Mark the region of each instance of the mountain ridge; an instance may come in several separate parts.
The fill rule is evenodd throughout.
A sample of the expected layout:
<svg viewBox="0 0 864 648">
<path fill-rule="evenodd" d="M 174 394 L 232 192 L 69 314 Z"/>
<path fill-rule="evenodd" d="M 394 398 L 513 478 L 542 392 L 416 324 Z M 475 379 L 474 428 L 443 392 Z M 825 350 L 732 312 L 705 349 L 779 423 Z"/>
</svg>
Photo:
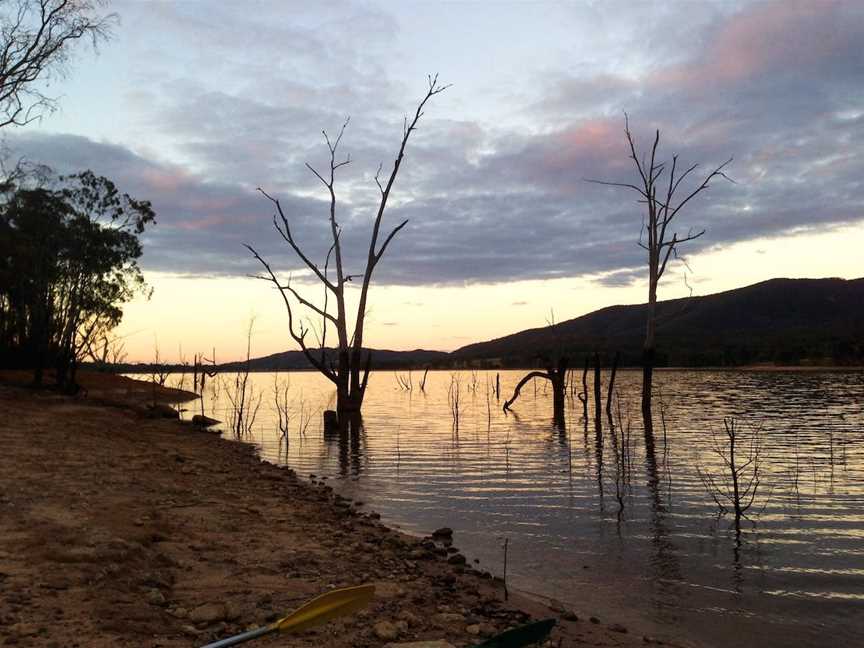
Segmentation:
<svg viewBox="0 0 864 648">
<path fill-rule="evenodd" d="M 706 367 L 732 367 L 759 364 L 786 366 L 839 366 L 864 365 L 864 278 L 852 279 L 833 278 L 807 279 L 776 278 L 707 295 L 685 297 L 658 302 L 657 366 Z M 614 304 L 550 326 L 527 329 L 486 341 L 472 343 L 450 352 L 421 349 L 402 351 L 373 349 L 373 369 L 386 370 L 478 366 L 522 368 L 541 365 L 550 357 L 565 355 L 573 368 L 596 350 L 606 364 L 615 352 L 620 353 L 622 366 L 639 366 L 648 304 Z M 293 349 L 249 360 L 251 371 L 290 371 L 312 369 L 301 351 Z M 120 365 L 114 370 L 126 372 L 148 372 L 153 364 Z M 234 371 L 244 368 L 245 360 L 219 364 L 219 371 Z M 328 354 L 335 358 L 335 351 L 329 348 Z M 181 365 L 169 365 L 179 371 Z"/>
</svg>

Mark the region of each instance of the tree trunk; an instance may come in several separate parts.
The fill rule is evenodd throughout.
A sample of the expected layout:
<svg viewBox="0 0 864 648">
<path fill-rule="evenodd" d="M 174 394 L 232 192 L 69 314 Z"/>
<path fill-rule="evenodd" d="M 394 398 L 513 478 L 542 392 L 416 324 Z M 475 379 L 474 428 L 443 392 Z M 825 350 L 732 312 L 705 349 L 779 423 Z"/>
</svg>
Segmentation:
<svg viewBox="0 0 864 648">
<path fill-rule="evenodd" d="M 599 353 L 595 352 L 594 357 L 594 392 L 595 426 L 598 437 L 602 434 L 602 412 L 601 379 L 600 357 Z"/>
<path fill-rule="evenodd" d="M 606 412 L 608 417 L 612 417 L 612 408 L 614 392 L 614 387 L 620 356 L 620 352 L 616 352 L 613 360 L 607 393 Z"/>
<path fill-rule="evenodd" d="M 649 287 L 649 299 L 648 316 L 646 324 L 646 336 L 643 348 L 643 356 L 642 360 L 643 372 L 641 409 L 646 433 L 653 433 L 652 400 L 652 388 L 655 357 L 656 309 L 657 292 L 656 280 L 651 280 Z"/>
<path fill-rule="evenodd" d="M 566 369 L 563 371 L 557 371 L 550 374 L 553 392 L 553 419 L 555 423 L 559 428 L 563 428 L 565 424 L 565 411 L 566 389 Z"/>
</svg>

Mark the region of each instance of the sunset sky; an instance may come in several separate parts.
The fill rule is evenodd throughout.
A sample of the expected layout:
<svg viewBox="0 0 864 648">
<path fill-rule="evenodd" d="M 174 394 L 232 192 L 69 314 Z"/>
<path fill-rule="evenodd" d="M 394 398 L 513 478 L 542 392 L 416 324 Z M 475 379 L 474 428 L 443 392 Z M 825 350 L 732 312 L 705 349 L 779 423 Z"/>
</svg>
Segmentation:
<svg viewBox="0 0 864 648">
<path fill-rule="evenodd" d="M 400 140 L 403 118 L 423 95 L 429 72 L 454 85 L 430 102 L 395 188 L 385 225 L 410 219 L 375 273 L 366 343 L 377 348 L 446 350 L 546 323 L 553 315 L 558 322 L 611 304 L 646 301 L 644 253 L 638 246 L 641 208 L 627 191 L 586 183 L 585 178 L 634 181 L 623 131 L 625 110 L 640 144 L 648 147 L 655 128 L 662 129 L 662 154 L 709 170 L 731 156 L 730 182 L 717 182 L 681 216 L 681 230 L 707 228 L 707 234 L 687 248 L 687 285 L 680 264 L 663 285 L 660 298 L 706 294 L 775 277 L 864 277 L 864 2 L 722 2 L 425 3 L 409 2 L 114 2 L 122 23 L 97 55 L 78 47 L 67 77 L 49 87 L 60 109 L 37 124 L 3 131 L 9 149 L 64 172 L 89 168 L 116 181 L 122 190 L 153 203 L 159 224 L 146 234 L 142 263 L 154 297 L 128 305 L 121 330 L 132 361 L 152 359 L 155 340 L 167 359 L 216 347 L 218 360 L 234 359 L 242 353 L 247 320 L 255 315 L 254 356 L 293 348 L 281 302 L 267 284 L 246 276 L 259 270 L 242 244 L 252 243 L 278 268 L 302 282 L 301 267 L 271 229 L 272 206 L 254 190 L 259 186 L 281 199 L 299 240 L 322 262 L 326 251 L 327 197 L 303 163 L 324 164 L 323 128 L 333 133 L 351 115 L 343 146 L 353 161 L 336 180 L 349 272 L 360 271 L 377 193 L 372 177 L 381 162 L 387 170 Z"/>
</svg>

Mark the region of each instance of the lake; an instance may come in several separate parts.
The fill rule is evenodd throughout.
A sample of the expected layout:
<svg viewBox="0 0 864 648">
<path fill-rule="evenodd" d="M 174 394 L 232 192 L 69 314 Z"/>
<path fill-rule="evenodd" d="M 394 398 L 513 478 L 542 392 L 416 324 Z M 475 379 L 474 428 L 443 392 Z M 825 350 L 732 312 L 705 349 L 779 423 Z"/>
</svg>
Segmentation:
<svg viewBox="0 0 864 648">
<path fill-rule="evenodd" d="M 419 390 L 422 372 L 411 373 L 412 390 L 404 390 L 393 371 L 373 374 L 364 407 L 365 433 L 352 443 L 323 439 L 321 413 L 335 398 L 329 382 L 315 373 L 250 374 L 250 383 L 263 399 L 249 439 L 267 460 L 293 467 L 300 475 L 326 477 L 336 491 L 380 513 L 386 523 L 422 534 L 444 525 L 454 528 L 456 545 L 481 568 L 501 576 L 507 538 L 509 587 L 558 598 L 582 614 L 626 625 L 631 631 L 658 637 L 679 637 L 708 645 L 787 646 L 864 645 L 864 372 L 659 370 L 656 379 L 654 444 L 647 444 L 638 412 L 640 371 L 619 371 L 612 425 L 604 413 L 598 436 L 592 409 L 586 422 L 580 400 L 568 397 L 566 430 L 552 424 L 552 396 L 545 381 L 526 387 L 508 415 L 500 407 L 525 371 L 500 371 L 501 401 L 492 392 L 496 371 L 429 372 L 425 392 Z M 746 454 L 754 437 L 759 440 L 759 488 L 738 534 L 731 515 L 720 516 L 710 489 L 722 488 L 723 460 L 714 450 L 715 441 L 725 441 L 724 417 L 734 417 L 741 436 L 737 452 Z M 233 383 L 233 374 L 208 383 L 205 401 L 209 415 L 228 421 L 226 392 Z M 274 380 L 286 387 L 291 409 L 288 443 L 281 442 L 274 403 Z M 459 427 L 453 425 L 451 393 L 459 392 Z"/>
</svg>

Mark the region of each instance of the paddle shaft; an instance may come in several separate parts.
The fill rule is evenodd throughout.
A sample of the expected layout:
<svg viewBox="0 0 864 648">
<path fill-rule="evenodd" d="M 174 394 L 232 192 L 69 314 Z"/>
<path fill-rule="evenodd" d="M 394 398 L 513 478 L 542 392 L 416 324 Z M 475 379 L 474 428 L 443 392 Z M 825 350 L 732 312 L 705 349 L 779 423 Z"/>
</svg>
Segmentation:
<svg viewBox="0 0 864 648">
<path fill-rule="evenodd" d="M 259 637 L 269 634 L 278 630 L 278 627 L 274 625 L 269 625 L 258 628 L 211 643 L 204 646 L 201 648 L 226 648 L 230 646 L 234 646 Z"/>
</svg>

